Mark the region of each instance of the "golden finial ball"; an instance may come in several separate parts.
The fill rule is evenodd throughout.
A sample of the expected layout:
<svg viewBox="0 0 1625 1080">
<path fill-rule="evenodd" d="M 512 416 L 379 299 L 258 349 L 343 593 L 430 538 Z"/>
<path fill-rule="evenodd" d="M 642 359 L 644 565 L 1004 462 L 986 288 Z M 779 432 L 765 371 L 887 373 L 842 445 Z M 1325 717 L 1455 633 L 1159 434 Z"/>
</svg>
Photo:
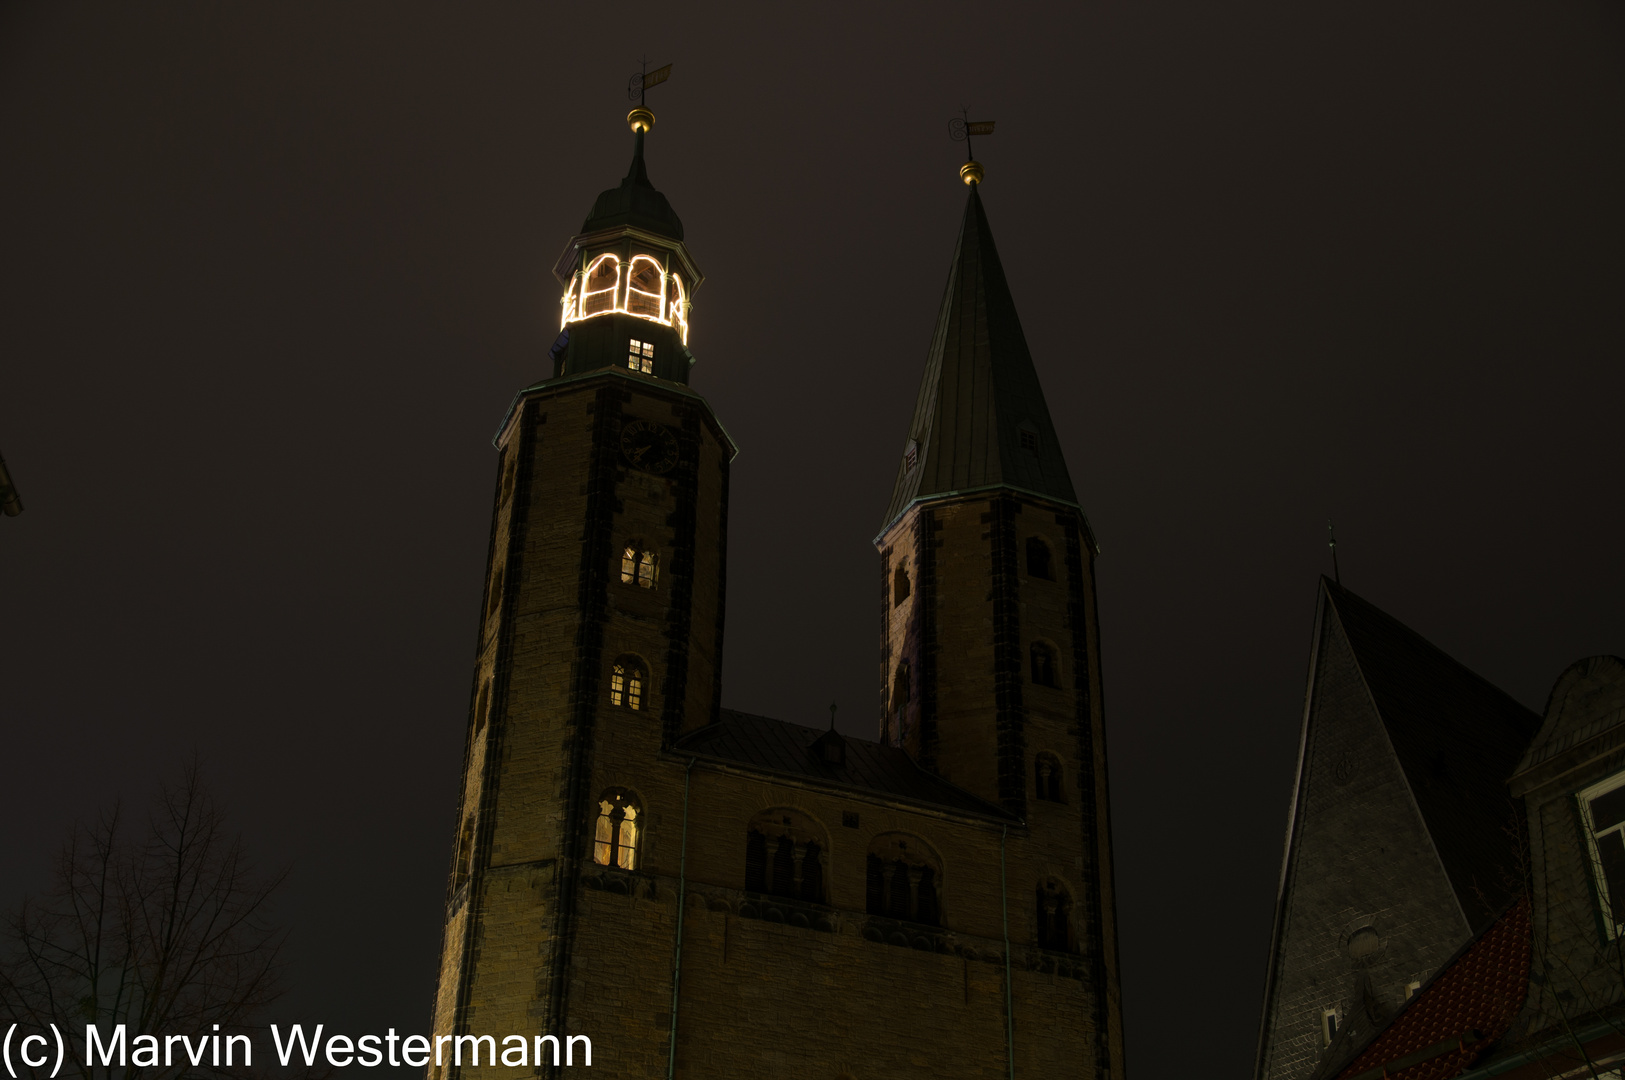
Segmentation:
<svg viewBox="0 0 1625 1080">
<path fill-rule="evenodd" d="M 959 171 L 960 176 L 964 183 L 968 185 L 978 184 L 982 181 L 984 174 L 983 166 L 974 159 L 964 164 Z"/>
<path fill-rule="evenodd" d="M 640 133 L 650 131 L 655 123 L 655 117 L 653 113 L 645 108 L 639 107 L 630 111 L 627 117 L 627 121 L 631 130 L 635 133 Z"/>
</svg>

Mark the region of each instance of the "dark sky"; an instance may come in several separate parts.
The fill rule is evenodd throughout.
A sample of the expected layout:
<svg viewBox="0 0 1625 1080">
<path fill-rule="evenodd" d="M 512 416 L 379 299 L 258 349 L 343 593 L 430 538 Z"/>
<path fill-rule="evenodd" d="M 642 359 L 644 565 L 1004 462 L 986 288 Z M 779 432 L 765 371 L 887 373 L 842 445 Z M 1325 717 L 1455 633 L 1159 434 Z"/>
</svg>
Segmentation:
<svg viewBox="0 0 1625 1080">
<path fill-rule="evenodd" d="M 651 97 L 650 174 L 678 211 L 707 280 L 695 299 L 693 380 L 735 437 L 724 703 L 811 724 L 837 699 L 844 729 L 872 736 L 878 697 L 876 533 L 904 439 L 965 196 L 945 124 L 963 102 L 999 129 L 982 144 L 985 203 L 1079 495 L 1096 529 L 1130 1069 L 1138 1080 L 1250 1069 L 1328 513 L 1336 517 L 1344 582 L 1537 710 L 1560 670 L 1582 655 L 1625 652 L 1621 402 L 1625 400 L 1625 11 L 1616 0 L 856 5 L 849 6 L 510 3 L 8 4 L 0 12 L 0 444 L 28 509 L 0 523 L 0 902 L 42 886 L 64 829 L 119 793 L 137 801 L 196 748 L 264 864 L 294 864 L 281 912 L 294 928 L 293 993 L 279 1012 L 354 1032 L 428 1027 L 496 459 L 489 440 L 515 390 L 544 375 L 558 320 L 554 258 L 630 157 L 624 84 L 643 53 L 675 72 Z"/>
</svg>

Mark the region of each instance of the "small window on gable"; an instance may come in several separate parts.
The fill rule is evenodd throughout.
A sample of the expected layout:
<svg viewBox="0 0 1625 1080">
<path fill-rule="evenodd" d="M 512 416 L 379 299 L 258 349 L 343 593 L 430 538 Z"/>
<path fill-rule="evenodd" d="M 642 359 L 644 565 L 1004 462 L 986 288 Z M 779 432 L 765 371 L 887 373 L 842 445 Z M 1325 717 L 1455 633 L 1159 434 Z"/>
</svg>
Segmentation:
<svg viewBox="0 0 1625 1080">
<path fill-rule="evenodd" d="M 1036 944 L 1041 948 L 1055 951 L 1068 952 L 1074 951 L 1071 923 L 1071 902 L 1069 890 L 1058 879 L 1050 878 L 1041 882 L 1037 888 L 1036 920 L 1037 924 Z"/>
<path fill-rule="evenodd" d="M 894 607 L 900 604 L 910 596 L 910 580 L 906 566 L 900 564 L 894 572 L 893 577 L 892 599 Z"/>
<path fill-rule="evenodd" d="M 1031 681 L 1035 686 L 1058 687 L 1056 656 L 1054 649 L 1042 642 L 1034 642 L 1031 647 Z"/>
<path fill-rule="evenodd" d="M 1037 755 L 1035 759 L 1035 791 L 1037 799 L 1057 803 L 1064 802 L 1063 772 L 1060 760 L 1054 753 L 1045 752 Z"/>
<path fill-rule="evenodd" d="M 1330 1046 L 1336 1037 L 1339 1029 L 1340 1016 L 1338 1009 L 1323 1009 L 1321 1025 L 1322 1046 Z"/>
<path fill-rule="evenodd" d="M 611 669 L 610 688 L 610 701 L 613 706 L 623 707 L 636 711 L 641 710 L 645 701 L 645 689 L 648 677 L 646 668 L 634 657 L 626 656 L 616 660 Z"/>
<path fill-rule="evenodd" d="M 1024 426 L 1018 429 L 1019 446 L 1022 451 L 1036 455 L 1039 449 L 1039 442 L 1036 430 Z"/>
<path fill-rule="evenodd" d="M 654 351 L 653 343 L 629 339 L 628 369 L 647 374 L 652 374 Z"/>
<path fill-rule="evenodd" d="M 627 313 L 655 319 L 660 319 L 663 300 L 663 272 L 659 263 L 645 254 L 633 257 L 630 269 L 627 303 Z"/>
<path fill-rule="evenodd" d="M 910 440 L 905 452 L 905 471 L 910 472 L 918 465 L 918 443 L 914 440 Z"/>
<path fill-rule="evenodd" d="M 586 275 L 586 282 L 581 301 L 583 317 L 614 310 L 619 286 L 619 259 L 613 255 L 602 255 L 589 266 Z"/>
<path fill-rule="evenodd" d="M 1625 928 L 1625 772 L 1579 792 L 1578 799 L 1581 818 L 1588 840 L 1597 895 L 1602 908 L 1603 921 L 1610 939 L 1618 937 Z"/>
<path fill-rule="evenodd" d="M 1414 996 L 1421 989 L 1421 980 L 1412 980 L 1407 984 L 1405 996 L 1407 1000 Z"/>
<path fill-rule="evenodd" d="M 1054 577 L 1052 566 L 1050 546 L 1041 538 L 1034 536 L 1026 539 L 1026 556 L 1028 577 L 1052 581 Z"/>
<path fill-rule="evenodd" d="M 630 794 L 623 789 L 616 788 L 604 793 L 600 800 L 594 840 L 594 861 L 599 865 L 628 870 L 637 870 L 637 849 L 639 834 L 639 808 Z"/>
</svg>

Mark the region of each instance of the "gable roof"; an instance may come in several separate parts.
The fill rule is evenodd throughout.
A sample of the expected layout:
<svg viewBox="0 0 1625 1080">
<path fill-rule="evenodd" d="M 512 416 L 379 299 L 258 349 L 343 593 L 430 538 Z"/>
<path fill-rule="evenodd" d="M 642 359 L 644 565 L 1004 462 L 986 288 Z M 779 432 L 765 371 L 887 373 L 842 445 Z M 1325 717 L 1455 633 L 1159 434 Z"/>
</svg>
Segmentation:
<svg viewBox="0 0 1625 1080">
<path fill-rule="evenodd" d="M 860 790 L 935 806 L 962 813 L 1015 821 L 1007 812 L 920 768 L 905 750 L 845 735 L 844 761 L 830 761 L 812 749 L 828 732 L 732 709 L 722 709 L 719 721 L 684 736 L 673 748 L 677 753 L 733 763 L 801 780 Z"/>
<path fill-rule="evenodd" d="M 1519 887 L 1511 878 L 1513 843 L 1508 831 L 1516 816 L 1506 784 L 1540 723 L 1536 714 L 1380 609 L 1332 581 L 1321 578 L 1328 604 L 1342 627 L 1447 876 L 1470 924 L 1477 930 L 1503 908 Z"/>
<path fill-rule="evenodd" d="M 905 450 L 883 526 L 891 524 L 915 499 L 994 486 L 1011 486 L 1075 505 L 1077 500 L 975 184 L 970 191 Z M 909 447 L 914 447 L 914 468 L 909 468 Z"/>
</svg>

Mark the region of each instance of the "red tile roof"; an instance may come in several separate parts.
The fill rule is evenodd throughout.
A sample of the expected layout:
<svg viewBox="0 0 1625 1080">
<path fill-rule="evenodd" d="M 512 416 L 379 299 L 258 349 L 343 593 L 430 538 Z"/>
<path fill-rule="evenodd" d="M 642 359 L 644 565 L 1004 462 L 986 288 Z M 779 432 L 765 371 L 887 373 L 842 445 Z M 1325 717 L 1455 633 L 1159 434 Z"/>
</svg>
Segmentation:
<svg viewBox="0 0 1625 1080">
<path fill-rule="evenodd" d="M 1337 1076 L 1338 1080 L 1448 1080 L 1466 1070 L 1482 1053 L 1505 1035 L 1526 1000 L 1532 955 L 1530 915 L 1527 899 L 1520 898 L 1444 969 L 1408 1001 L 1403 1009 Z"/>
</svg>

